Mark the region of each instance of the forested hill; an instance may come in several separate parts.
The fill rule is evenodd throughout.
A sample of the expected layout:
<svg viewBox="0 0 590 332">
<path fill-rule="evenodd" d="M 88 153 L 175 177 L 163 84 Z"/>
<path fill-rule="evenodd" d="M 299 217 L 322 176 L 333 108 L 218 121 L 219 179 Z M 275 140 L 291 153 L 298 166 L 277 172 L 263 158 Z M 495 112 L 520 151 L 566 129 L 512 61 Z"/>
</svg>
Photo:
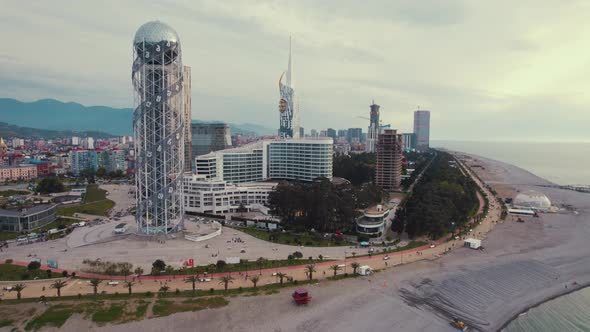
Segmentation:
<svg viewBox="0 0 590 332">
<path fill-rule="evenodd" d="M 0 122 L 0 137 L 13 137 L 37 139 L 52 139 L 75 136 L 82 137 L 105 138 L 113 137 L 114 136 L 103 132 L 93 131 L 84 131 L 62 130 L 51 130 L 23 127 L 12 125 L 2 122 Z"/>
<path fill-rule="evenodd" d="M 426 235 L 433 239 L 437 239 L 466 224 L 476 213 L 479 207 L 477 193 L 479 189 L 471 178 L 463 174 L 451 155 L 445 152 L 439 151 L 428 168 L 427 168 L 419 182 L 415 186 L 413 191 L 401 208 L 396 211 L 395 219 L 392 225 L 392 229 L 397 232 L 406 231 L 411 238 L 418 236 Z"/>
</svg>

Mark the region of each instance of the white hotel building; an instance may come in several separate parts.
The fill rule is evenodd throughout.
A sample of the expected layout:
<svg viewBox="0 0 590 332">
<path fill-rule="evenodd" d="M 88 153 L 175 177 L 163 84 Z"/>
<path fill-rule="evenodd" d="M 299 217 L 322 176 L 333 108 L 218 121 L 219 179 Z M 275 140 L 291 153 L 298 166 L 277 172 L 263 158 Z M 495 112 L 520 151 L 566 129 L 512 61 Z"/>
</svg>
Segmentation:
<svg viewBox="0 0 590 332">
<path fill-rule="evenodd" d="M 212 152 L 208 154 L 196 157 L 196 172 L 208 179 L 216 179 L 234 183 L 238 183 L 264 181 L 270 179 L 277 180 L 284 179 L 289 180 L 312 181 L 319 177 L 332 178 L 333 140 L 329 137 L 320 137 L 320 138 L 264 140 L 240 147 Z"/>
<path fill-rule="evenodd" d="M 265 206 L 268 202 L 268 195 L 276 187 L 277 183 L 265 182 L 231 184 L 219 179 L 208 179 L 202 175 L 185 175 L 183 180 L 184 202 L 184 207 L 186 212 L 214 214 L 221 214 L 238 212 L 240 205 L 249 210 L 258 210 L 268 215 L 268 210 Z"/>
</svg>

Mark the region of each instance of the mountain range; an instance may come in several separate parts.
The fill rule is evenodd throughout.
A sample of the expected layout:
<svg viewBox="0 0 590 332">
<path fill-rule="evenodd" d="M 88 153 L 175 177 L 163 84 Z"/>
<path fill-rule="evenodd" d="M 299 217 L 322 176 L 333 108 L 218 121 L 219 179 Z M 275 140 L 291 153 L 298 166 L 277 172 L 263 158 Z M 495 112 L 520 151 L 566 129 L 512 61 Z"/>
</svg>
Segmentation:
<svg viewBox="0 0 590 332">
<path fill-rule="evenodd" d="M 0 98 L 0 122 L 26 128 L 29 136 L 33 136 L 30 130 L 35 129 L 58 131 L 67 131 L 78 132 L 100 132 L 115 135 L 132 135 L 132 126 L 133 108 L 114 108 L 106 106 L 86 106 L 72 102 L 63 102 L 53 99 L 43 99 L 33 102 L 24 102 L 8 98 Z M 268 128 L 255 124 L 234 124 L 228 123 L 232 134 L 241 133 L 251 133 L 259 135 L 270 135 L 275 134 L 276 130 Z M 220 121 L 207 121 L 193 120 L 193 122 L 222 122 Z"/>
<path fill-rule="evenodd" d="M 115 137 L 113 135 L 97 131 L 84 131 L 62 130 L 52 130 L 23 127 L 2 122 L 0 122 L 0 137 L 13 137 L 39 139 L 54 139 L 73 136 L 82 137 L 105 138 Z"/>
</svg>

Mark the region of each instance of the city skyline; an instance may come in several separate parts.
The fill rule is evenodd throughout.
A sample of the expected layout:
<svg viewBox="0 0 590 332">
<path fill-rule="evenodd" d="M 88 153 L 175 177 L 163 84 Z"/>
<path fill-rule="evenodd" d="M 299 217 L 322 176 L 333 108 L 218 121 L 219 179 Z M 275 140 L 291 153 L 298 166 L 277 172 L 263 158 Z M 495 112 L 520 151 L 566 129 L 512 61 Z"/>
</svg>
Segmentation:
<svg viewBox="0 0 590 332">
<path fill-rule="evenodd" d="M 478 139 L 484 131 L 492 132 L 484 138 L 492 140 L 590 140 L 584 125 L 590 118 L 584 107 L 589 98 L 583 93 L 588 79 L 580 74 L 586 66 L 584 47 L 588 32 L 576 28 L 583 25 L 585 4 L 578 2 L 542 7 L 524 3 L 495 3 L 475 6 L 466 1 L 449 3 L 373 2 L 366 5 L 351 3 L 333 8 L 324 4 L 290 3 L 286 12 L 281 6 L 263 1 L 230 5 L 212 2 L 189 5 L 173 3 L 149 11 L 142 9 L 139 2 L 117 3 L 117 13 L 111 13 L 110 6 L 88 3 L 61 5 L 59 1 L 50 4 L 6 2 L 0 26 L 6 39 L 15 40 L 11 47 L 0 52 L 0 86 L 6 96 L 28 101 L 51 98 L 91 105 L 133 107 L 128 85 L 129 43 L 135 27 L 146 21 L 157 18 L 172 24 L 186 36 L 186 60 L 193 65 L 193 76 L 202 78 L 193 87 L 193 118 L 224 121 L 257 122 L 269 127 L 276 127 L 276 74 L 284 65 L 284 46 L 286 37 L 292 34 L 297 43 L 298 83 L 302 127 L 365 127 L 364 121 L 354 118 L 364 112 L 366 103 L 374 97 L 382 106 L 383 123 L 392 123 L 404 133 L 412 128 L 412 111 L 418 107 L 433 110 L 432 139 Z M 53 56 L 41 58 L 34 49 L 47 49 Z M 497 17 L 503 17 L 502 27 L 497 24 Z"/>
</svg>

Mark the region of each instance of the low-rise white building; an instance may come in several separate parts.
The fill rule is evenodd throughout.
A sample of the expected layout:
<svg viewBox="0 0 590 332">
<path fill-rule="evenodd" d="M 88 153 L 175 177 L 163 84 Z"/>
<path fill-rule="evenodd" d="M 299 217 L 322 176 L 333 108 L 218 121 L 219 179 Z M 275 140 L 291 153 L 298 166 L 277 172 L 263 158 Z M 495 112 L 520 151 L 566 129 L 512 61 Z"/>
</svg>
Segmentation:
<svg viewBox="0 0 590 332">
<path fill-rule="evenodd" d="M 217 179 L 209 179 L 204 175 L 185 175 L 183 182 L 184 200 L 184 207 L 186 212 L 214 214 L 221 214 L 238 212 L 241 205 L 246 211 L 256 210 L 260 210 L 260 207 L 268 205 L 268 199 L 269 193 L 273 191 L 277 184 L 272 182 L 256 182 L 235 184 L 231 184 L 223 180 Z"/>
<path fill-rule="evenodd" d="M 357 219 L 356 224 L 356 228 L 358 233 L 364 234 L 373 237 L 377 237 L 383 235 L 385 230 L 387 216 L 389 215 L 390 211 L 389 209 L 384 209 L 382 205 L 377 205 L 376 207 L 370 208 L 364 211 L 363 216 Z"/>
</svg>

